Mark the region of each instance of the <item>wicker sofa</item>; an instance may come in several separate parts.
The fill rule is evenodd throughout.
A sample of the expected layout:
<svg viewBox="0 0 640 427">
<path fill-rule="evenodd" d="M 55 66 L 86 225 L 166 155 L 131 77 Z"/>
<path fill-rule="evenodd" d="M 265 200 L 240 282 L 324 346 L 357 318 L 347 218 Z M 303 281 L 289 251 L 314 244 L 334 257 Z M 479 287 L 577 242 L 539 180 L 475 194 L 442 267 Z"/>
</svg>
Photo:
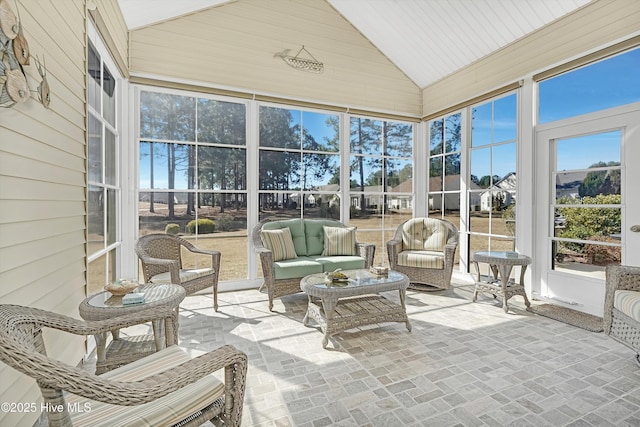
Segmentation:
<svg viewBox="0 0 640 427">
<path fill-rule="evenodd" d="M 609 265 L 606 269 L 606 288 L 603 320 L 604 324 L 604 332 L 612 338 L 627 346 L 636 352 L 636 361 L 640 366 L 640 267 Z"/>
<path fill-rule="evenodd" d="M 354 242 L 354 247 L 346 252 L 351 254 L 335 255 L 327 255 L 324 247 L 325 237 L 325 227 L 348 228 L 339 221 L 314 219 L 297 219 L 279 220 L 267 219 L 257 224 L 252 231 L 251 238 L 255 250 L 260 258 L 264 281 L 263 285 L 267 290 L 269 301 L 269 310 L 273 310 L 273 302 L 274 298 L 301 292 L 300 285 L 300 279 L 309 274 L 332 271 L 339 268 L 345 270 L 351 269 L 368 268 L 372 265 L 376 247 L 372 244 Z M 280 230 L 287 228 L 290 233 L 295 251 L 292 258 L 279 260 L 274 255 L 274 251 L 266 245 L 262 236 L 263 231 Z"/>
<path fill-rule="evenodd" d="M 407 220 L 398 226 L 394 238 L 387 243 L 388 258 L 391 269 L 406 274 L 410 280 L 410 288 L 418 290 L 437 290 L 450 288 L 450 284 L 453 268 L 455 253 L 458 243 L 458 229 L 448 221 L 439 219 L 418 217 Z"/>
</svg>

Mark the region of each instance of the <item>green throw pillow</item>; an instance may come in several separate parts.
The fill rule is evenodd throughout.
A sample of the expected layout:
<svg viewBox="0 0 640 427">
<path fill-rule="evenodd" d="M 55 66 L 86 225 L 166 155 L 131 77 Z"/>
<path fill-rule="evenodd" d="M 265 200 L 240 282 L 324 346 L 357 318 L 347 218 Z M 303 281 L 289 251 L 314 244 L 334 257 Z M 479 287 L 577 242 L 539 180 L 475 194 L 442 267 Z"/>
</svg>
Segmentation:
<svg viewBox="0 0 640 427">
<path fill-rule="evenodd" d="M 322 254 L 323 256 L 344 255 L 356 255 L 356 227 L 349 227 L 345 228 L 341 227 L 334 227 L 324 226 L 324 249 Z"/>
<path fill-rule="evenodd" d="M 261 238 L 263 243 L 266 248 L 272 251 L 273 255 L 273 261 L 277 261 L 289 259 L 297 258 L 293 241 L 289 227 L 275 230 L 261 230 Z"/>
</svg>

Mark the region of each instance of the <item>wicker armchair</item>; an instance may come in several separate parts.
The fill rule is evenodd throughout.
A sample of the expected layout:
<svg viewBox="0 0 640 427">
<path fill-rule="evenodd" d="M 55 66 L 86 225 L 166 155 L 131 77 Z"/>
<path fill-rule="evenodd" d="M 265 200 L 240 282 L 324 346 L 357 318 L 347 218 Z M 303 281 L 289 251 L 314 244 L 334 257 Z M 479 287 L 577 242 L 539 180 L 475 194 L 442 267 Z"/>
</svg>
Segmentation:
<svg viewBox="0 0 640 427">
<path fill-rule="evenodd" d="M 604 332 L 612 338 L 627 346 L 636 352 L 636 361 L 640 366 L 640 267 L 609 265 L 606 269 L 606 288 L 603 319 L 604 323 Z"/>
<path fill-rule="evenodd" d="M 430 218 L 414 218 L 404 222 L 398 226 L 394 238 L 387 243 L 387 249 L 390 269 L 398 271 L 408 276 L 410 280 L 410 288 L 418 290 L 437 290 L 450 288 L 450 284 L 453 268 L 455 253 L 458 243 L 458 230 L 453 224 L 445 220 Z"/>
<path fill-rule="evenodd" d="M 214 311 L 218 311 L 218 285 L 221 253 L 218 251 L 198 249 L 188 241 L 177 236 L 166 234 L 149 234 L 139 238 L 136 244 L 135 250 L 141 262 L 145 283 L 178 284 L 184 287 L 188 295 L 211 286 L 213 290 Z M 193 253 L 211 256 L 211 268 L 189 269 L 183 268 L 181 253 L 182 247 Z"/>
<path fill-rule="evenodd" d="M 96 375 L 84 369 L 72 366 L 47 356 L 42 333 L 43 328 L 50 328 L 78 335 L 90 335 L 152 320 L 141 312 L 101 321 L 83 321 L 38 309 L 13 305 L 0 305 L 0 360 L 20 372 L 36 380 L 47 407 L 60 409 L 47 411 L 49 426 L 86 425 L 90 426 L 141 425 L 200 425 L 209 420 L 226 425 L 240 426 L 243 407 L 248 356 L 231 346 L 222 347 L 193 359 L 176 346 L 172 346 L 144 358 L 101 375 Z M 224 369 L 224 384 L 210 373 Z M 69 410 L 69 408 L 79 408 L 84 410 Z"/>
</svg>

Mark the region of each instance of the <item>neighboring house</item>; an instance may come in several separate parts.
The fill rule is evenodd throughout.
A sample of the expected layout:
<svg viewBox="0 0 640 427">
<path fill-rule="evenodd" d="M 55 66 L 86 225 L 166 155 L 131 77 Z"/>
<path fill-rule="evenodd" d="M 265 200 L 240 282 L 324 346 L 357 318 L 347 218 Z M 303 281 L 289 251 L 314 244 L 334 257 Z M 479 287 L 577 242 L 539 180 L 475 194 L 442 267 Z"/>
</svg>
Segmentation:
<svg viewBox="0 0 640 427">
<path fill-rule="evenodd" d="M 480 194 L 480 209 L 483 211 L 491 211 L 493 205 L 492 200 L 495 198 L 500 198 L 502 206 L 508 206 L 515 203 L 515 198 L 517 182 L 516 172 L 511 172 L 503 177 L 503 178 L 488 189 Z"/>
<path fill-rule="evenodd" d="M 562 197 L 579 198 L 579 189 L 589 172 L 587 171 L 574 171 L 570 172 L 558 172 L 556 175 L 556 197 L 558 198 Z"/>
<path fill-rule="evenodd" d="M 390 209 L 396 209 L 409 210 L 413 209 L 413 180 L 414 179 L 410 178 L 396 186 L 391 189 L 390 194 L 387 199 L 387 207 Z"/>
</svg>

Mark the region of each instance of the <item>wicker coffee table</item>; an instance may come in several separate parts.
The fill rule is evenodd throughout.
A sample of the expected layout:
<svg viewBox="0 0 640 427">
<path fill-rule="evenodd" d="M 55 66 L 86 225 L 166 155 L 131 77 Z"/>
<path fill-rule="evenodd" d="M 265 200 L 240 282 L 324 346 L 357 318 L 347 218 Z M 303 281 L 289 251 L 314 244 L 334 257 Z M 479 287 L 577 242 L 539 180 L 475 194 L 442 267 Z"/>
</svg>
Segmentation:
<svg viewBox="0 0 640 427">
<path fill-rule="evenodd" d="M 503 308 L 504 312 L 508 313 L 508 306 L 507 302 L 512 296 L 519 295 L 523 297 L 526 307 L 531 307 L 525 291 L 524 282 L 524 278 L 527 267 L 533 260 L 529 257 L 516 252 L 502 251 L 480 251 L 473 254 L 472 261 L 476 267 L 477 277 L 473 299 L 474 303 L 477 299 L 478 292 L 487 292 L 493 294 L 494 298 L 498 296 L 502 296 Z M 494 278 L 486 281 L 481 281 L 480 269 L 477 263 L 488 263 Z M 521 266 L 519 282 L 509 281 L 510 274 L 514 266 Z"/>
<path fill-rule="evenodd" d="M 390 271 L 387 277 L 379 277 L 364 269 L 343 271 L 349 277 L 349 281 L 345 283 L 326 284 L 324 273 L 315 274 L 304 277 L 301 281 L 300 287 L 308 296 L 308 309 L 302 324 L 307 325 L 310 319 L 316 320 L 324 334 L 322 345 L 325 349 L 330 336 L 346 330 L 364 325 L 385 322 L 404 322 L 407 328 L 411 332 L 411 326 L 406 311 L 405 300 L 406 290 L 409 284 L 408 276 L 398 272 Z M 384 291 L 393 291 L 398 289 L 400 300 L 399 304 L 377 294 Z"/>
<path fill-rule="evenodd" d="M 95 335 L 97 351 L 96 374 L 100 374 L 132 362 L 157 351 L 169 345 L 176 344 L 178 339 L 178 309 L 186 294 L 185 290 L 181 285 L 147 284 L 138 287 L 134 292 L 144 292 L 146 301 L 142 304 L 122 305 L 122 296 L 115 296 L 105 291 L 87 297 L 79 306 L 79 314 L 85 320 L 104 320 L 133 313 L 143 312 L 149 315 L 154 331 L 153 335 L 143 335 L 120 338 L 118 329 L 111 331 L 113 339 L 107 347 L 106 343 L 108 338 L 106 332 Z"/>
</svg>

